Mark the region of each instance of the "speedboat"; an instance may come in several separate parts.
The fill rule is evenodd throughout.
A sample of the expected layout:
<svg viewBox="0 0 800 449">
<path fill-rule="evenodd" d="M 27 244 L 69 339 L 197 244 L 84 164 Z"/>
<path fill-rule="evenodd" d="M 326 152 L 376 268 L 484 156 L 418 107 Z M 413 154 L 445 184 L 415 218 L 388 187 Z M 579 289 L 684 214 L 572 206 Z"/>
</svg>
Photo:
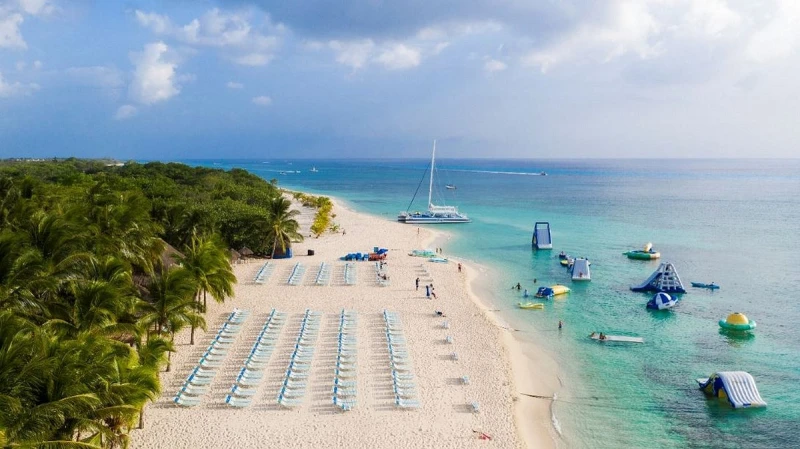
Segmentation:
<svg viewBox="0 0 800 449">
<path fill-rule="evenodd" d="M 455 190 L 456 188 L 456 186 L 452 184 L 448 184 L 444 187 L 446 187 L 446 189 Z"/>
</svg>

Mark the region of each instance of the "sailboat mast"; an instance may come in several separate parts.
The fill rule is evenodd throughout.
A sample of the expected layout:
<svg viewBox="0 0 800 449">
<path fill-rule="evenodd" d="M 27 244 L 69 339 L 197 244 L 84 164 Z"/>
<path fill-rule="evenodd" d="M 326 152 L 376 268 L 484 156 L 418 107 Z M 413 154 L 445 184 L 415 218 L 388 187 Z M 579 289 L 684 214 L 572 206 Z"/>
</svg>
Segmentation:
<svg viewBox="0 0 800 449">
<path fill-rule="evenodd" d="M 429 208 L 432 206 L 432 191 L 434 171 L 435 150 L 436 146 L 436 140 L 434 140 L 432 156 L 430 172 L 429 196 L 429 202 L 428 200 Z"/>
</svg>

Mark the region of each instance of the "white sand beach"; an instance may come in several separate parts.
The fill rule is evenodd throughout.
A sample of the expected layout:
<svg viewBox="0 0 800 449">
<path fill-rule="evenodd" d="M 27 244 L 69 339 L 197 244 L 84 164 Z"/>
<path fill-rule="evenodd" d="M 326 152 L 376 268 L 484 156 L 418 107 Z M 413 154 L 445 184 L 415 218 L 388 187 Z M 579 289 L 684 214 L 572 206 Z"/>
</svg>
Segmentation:
<svg viewBox="0 0 800 449">
<path fill-rule="evenodd" d="M 197 332 L 195 346 L 189 346 L 189 331 L 178 334 L 171 372 L 162 374 L 163 396 L 145 410 L 145 428 L 131 433 L 132 448 L 381 447 L 392 448 L 553 447 L 548 400 L 520 399 L 517 386 L 524 384 L 526 391 L 552 391 L 553 384 L 538 383 L 537 368 L 527 365 L 531 355 L 523 355 L 512 334 L 498 323 L 470 287 L 484 270 L 467 263 L 459 274 L 456 259 L 446 263 L 433 263 L 424 258 L 408 256 L 408 252 L 447 240 L 441 232 L 357 213 L 335 201 L 336 222 L 346 232 L 294 244 L 294 258 L 271 261 L 271 273 L 258 285 L 253 278 L 267 260 L 255 260 L 234 266 L 238 281 L 234 297 L 223 304 L 209 304 L 207 332 Z M 191 407 L 176 406 L 172 400 L 233 308 L 250 312 L 206 393 L 199 396 L 201 404 Z M 272 309 L 287 314 L 250 406 L 237 408 L 225 404 L 225 398 Z M 310 343 L 315 349 L 301 405 L 287 409 L 276 402 L 306 309 L 322 312 L 318 336 Z M 341 309 L 357 312 L 357 358 L 355 407 L 345 412 L 331 402 Z M 419 408 L 404 409 L 396 406 L 383 310 L 396 311 L 407 345 Z M 344 262 L 338 259 L 347 253 L 372 251 L 373 247 L 389 249 L 384 269 L 389 281 L 380 286 L 375 262 L 353 262 L 357 274 L 354 285 L 345 285 Z M 328 283 L 316 284 L 321 263 L 331 266 Z M 287 282 L 297 263 L 306 269 L 296 286 Z M 426 299 L 425 284 L 434 284 L 437 299 Z M 303 214 L 303 225 L 306 230 L 311 214 Z M 479 438 L 481 432 L 491 437 L 491 441 Z M 415 278 L 420 278 L 420 290 L 415 289 Z M 517 374 L 512 374 L 512 356 Z M 447 317 L 435 316 L 438 309 Z"/>
</svg>

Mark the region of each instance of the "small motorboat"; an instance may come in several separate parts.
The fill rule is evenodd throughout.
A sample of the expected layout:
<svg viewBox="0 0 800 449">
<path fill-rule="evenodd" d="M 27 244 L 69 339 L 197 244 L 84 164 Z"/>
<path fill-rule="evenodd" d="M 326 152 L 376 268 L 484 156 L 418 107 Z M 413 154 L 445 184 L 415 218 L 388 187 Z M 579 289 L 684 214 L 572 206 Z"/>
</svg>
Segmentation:
<svg viewBox="0 0 800 449">
<path fill-rule="evenodd" d="M 692 287 L 699 288 L 705 288 L 713 290 L 717 289 L 721 288 L 713 282 L 708 284 L 704 283 L 695 282 L 691 282 Z"/>
<path fill-rule="evenodd" d="M 755 329 L 757 325 L 755 321 L 749 319 L 746 315 L 736 312 L 731 314 L 724 320 L 719 320 L 719 326 L 726 330 L 747 331 Z"/>
<path fill-rule="evenodd" d="M 569 259 L 569 255 L 568 255 L 563 251 L 561 251 L 558 256 L 558 257 L 560 260 L 564 260 Z"/>
<path fill-rule="evenodd" d="M 527 302 L 525 303 L 519 303 L 519 308 L 524 309 L 530 309 L 535 310 L 544 308 L 544 304 L 542 303 Z"/>
<path fill-rule="evenodd" d="M 455 185 L 451 184 L 447 184 L 445 187 L 450 190 L 455 190 L 457 187 Z"/>
<path fill-rule="evenodd" d="M 542 171 L 538 174 L 541 176 L 547 176 L 547 173 L 544 171 Z"/>
<path fill-rule="evenodd" d="M 553 297 L 571 292 L 569 288 L 563 285 L 556 284 L 549 287 L 540 287 L 536 292 L 535 296 L 541 298 L 551 298 Z"/>
<path fill-rule="evenodd" d="M 311 166 L 313 167 L 310 170 L 310 172 L 314 173 L 318 172 L 318 168 L 317 170 L 315 166 Z"/>
</svg>

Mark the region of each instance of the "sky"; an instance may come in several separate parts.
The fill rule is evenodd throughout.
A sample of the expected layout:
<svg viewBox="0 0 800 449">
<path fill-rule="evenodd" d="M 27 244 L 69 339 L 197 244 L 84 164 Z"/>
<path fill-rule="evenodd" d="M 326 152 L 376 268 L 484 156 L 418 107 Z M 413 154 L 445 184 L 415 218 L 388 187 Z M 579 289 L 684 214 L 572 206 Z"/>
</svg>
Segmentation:
<svg viewBox="0 0 800 449">
<path fill-rule="evenodd" d="M 0 0 L 0 157 L 110 157 L 119 159 L 264 158 L 373 158 L 428 157 L 434 138 L 440 158 L 663 158 L 798 157 L 800 137 L 800 0 L 337 0 Z"/>
</svg>

